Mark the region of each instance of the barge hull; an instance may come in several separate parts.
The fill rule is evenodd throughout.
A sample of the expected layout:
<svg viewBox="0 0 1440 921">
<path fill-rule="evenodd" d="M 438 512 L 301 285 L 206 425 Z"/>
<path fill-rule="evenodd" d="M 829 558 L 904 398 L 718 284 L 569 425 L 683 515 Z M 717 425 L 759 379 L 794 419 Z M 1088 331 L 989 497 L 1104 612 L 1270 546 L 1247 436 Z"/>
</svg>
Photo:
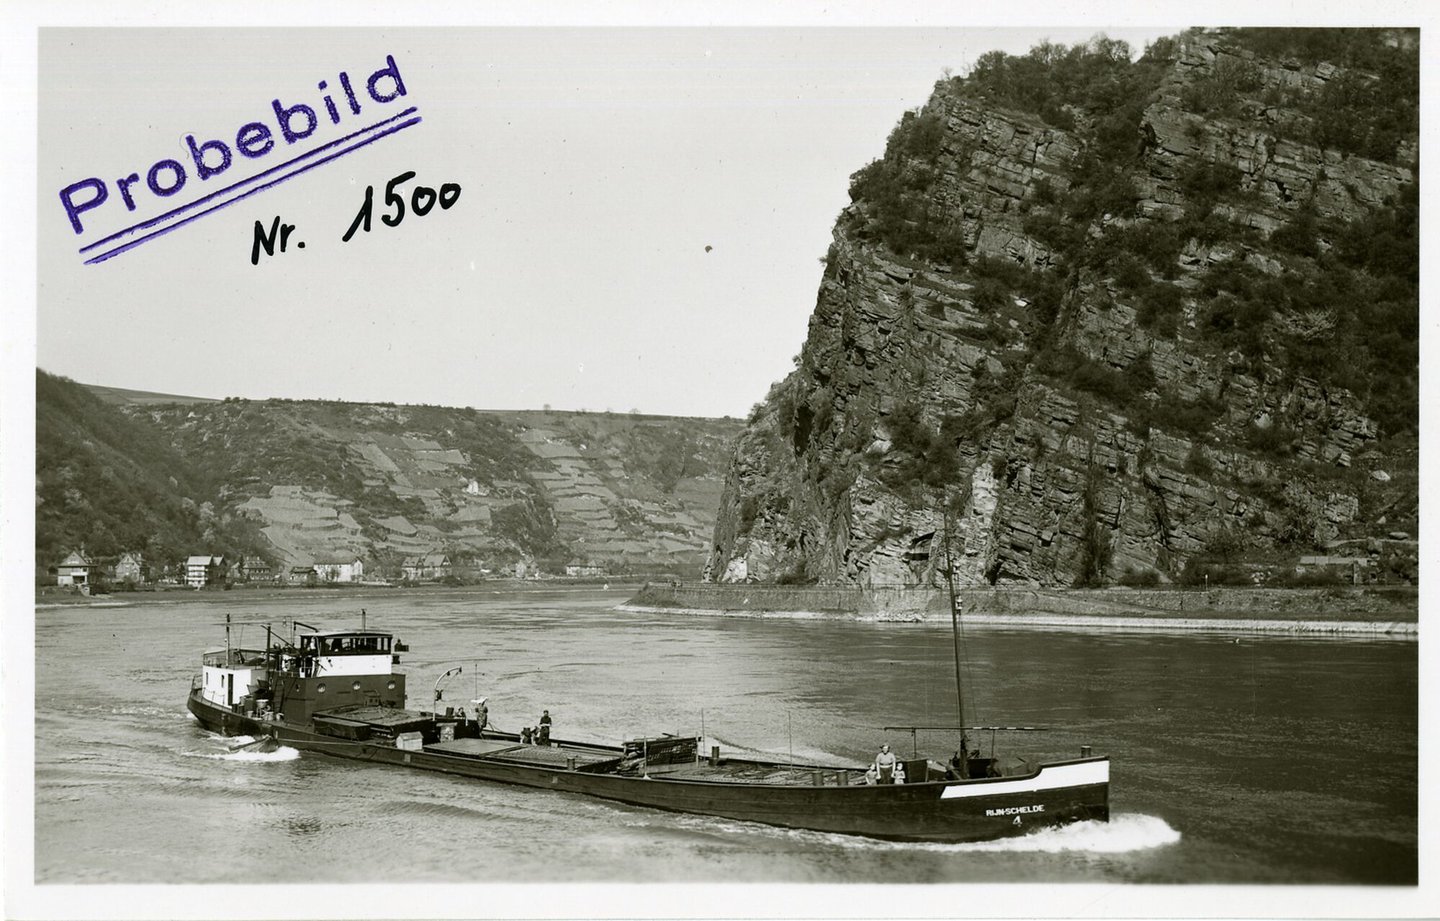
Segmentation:
<svg viewBox="0 0 1440 921">
<path fill-rule="evenodd" d="M 495 782 L 583 794 L 639 806 L 794 828 L 903 841 L 964 842 L 1022 835 L 1044 827 L 1086 820 L 1108 821 L 1108 759 L 1101 757 L 1047 764 L 1030 776 L 964 781 L 940 781 L 895 785 L 787 785 L 683 779 L 683 773 L 646 778 L 530 764 L 445 751 L 442 744 L 407 750 L 379 741 L 349 741 L 284 722 L 259 720 L 209 702 L 193 691 L 187 706 L 205 728 L 223 734 L 265 735 L 294 748 L 351 759 L 421 769 Z M 599 746 L 576 746 L 576 751 L 620 754 L 620 750 Z"/>
</svg>

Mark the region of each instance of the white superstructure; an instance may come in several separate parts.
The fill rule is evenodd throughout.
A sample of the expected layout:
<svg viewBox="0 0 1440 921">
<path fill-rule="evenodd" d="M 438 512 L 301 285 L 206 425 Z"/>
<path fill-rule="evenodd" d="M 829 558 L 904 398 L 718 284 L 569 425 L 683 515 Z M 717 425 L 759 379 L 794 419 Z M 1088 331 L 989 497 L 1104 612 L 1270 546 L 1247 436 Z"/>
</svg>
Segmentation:
<svg viewBox="0 0 1440 921">
<path fill-rule="evenodd" d="M 203 698 L 210 702 L 226 706 L 233 706 L 249 695 L 253 695 L 267 674 L 265 652 L 256 650 L 229 649 L 208 651 L 203 655 L 200 690 Z"/>
<path fill-rule="evenodd" d="M 393 663 L 392 637 L 388 634 L 359 631 L 332 631 L 300 635 L 301 670 L 309 677 L 385 675 L 392 673 Z"/>
</svg>

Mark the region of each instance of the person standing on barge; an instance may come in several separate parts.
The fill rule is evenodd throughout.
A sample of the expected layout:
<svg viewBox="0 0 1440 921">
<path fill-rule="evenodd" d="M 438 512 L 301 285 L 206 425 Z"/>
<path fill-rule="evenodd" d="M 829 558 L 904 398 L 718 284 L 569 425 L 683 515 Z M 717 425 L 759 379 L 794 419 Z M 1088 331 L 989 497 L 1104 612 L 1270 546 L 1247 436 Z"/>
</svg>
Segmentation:
<svg viewBox="0 0 1440 921">
<path fill-rule="evenodd" d="M 893 777 L 897 760 L 896 756 L 891 752 L 889 744 L 883 744 L 881 749 L 876 758 L 874 763 L 878 776 L 878 784 L 893 784 Z"/>
</svg>

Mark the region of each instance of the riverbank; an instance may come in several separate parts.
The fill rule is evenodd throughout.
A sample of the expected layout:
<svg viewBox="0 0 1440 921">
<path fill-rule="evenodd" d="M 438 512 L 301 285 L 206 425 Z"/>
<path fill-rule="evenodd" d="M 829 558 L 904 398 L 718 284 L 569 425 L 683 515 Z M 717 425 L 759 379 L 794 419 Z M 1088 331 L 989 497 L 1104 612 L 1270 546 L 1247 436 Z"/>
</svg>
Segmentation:
<svg viewBox="0 0 1440 921">
<path fill-rule="evenodd" d="M 1417 637 L 1419 594 L 1411 587 L 1303 589 L 1219 588 L 1204 590 L 1170 588 L 1050 589 L 1026 588 L 968 589 L 958 592 L 966 623 L 1066 629 L 1237 631 L 1256 633 Z M 935 589 L 904 587 L 861 589 L 857 587 L 651 582 L 640 586 L 559 581 L 495 581 L 460 587 L 433 585 L 414 587 L 349 586 L 335 589 L 276 588 L 221 591 L 177 588 L 84 597 L 77 592 L 40 592 L 35 599 L 36 610 L 78 607 L 101 608 L 199 603 L 237 605 L 330 597 L 353 599 L 356 607 L 411 597 L 535 593 L 563 594 L 632 592 L 621 610 L 676 615 L 851 620 L 875 622 L 928 622 L 949 618 L 945 594 Z"/>
<path fill-rule="evenodd" d="M 1202 589 L 1070 589 L 1002 588 L 967 589 L 957 592 L 967 622 L 1022 626 L 1112 629 L 1196 630 L 1359 635 L 1417 636 L 1419 596 L 1415 587 L 1385 587 L 1308 589 L 1228 588 Z M 734 585 L 671 582 L 646 584 L 622 609 L 696 615 L 849 619 L 871 621 L 927 621 L 949 617 L 946 593 L 923 587 L 881 587 Z"/>
<path fill-rule="evenodd" d="M 85 595 L 77 591 L 47 586 L 36 591 L 34 602 L 35 609 L 79 607 L 118 607 L 197 603 L 239 605 L 332 597 L 354 599 L 358 602 L 447 595 L 479 595 L 521 593 L 563 593 L 636 591 L 642 584 L 634 581 L 556 578 L 543 580 L 513 580 L 495 579 L 469 585 L 451 586 L 435 583 L 404 585 L 372 583 L 315 586 L 235 585 L 229 590 L 175 586 L 149 587 L 136 591 L 118 591 L 106 594 Z"/>
</svg>

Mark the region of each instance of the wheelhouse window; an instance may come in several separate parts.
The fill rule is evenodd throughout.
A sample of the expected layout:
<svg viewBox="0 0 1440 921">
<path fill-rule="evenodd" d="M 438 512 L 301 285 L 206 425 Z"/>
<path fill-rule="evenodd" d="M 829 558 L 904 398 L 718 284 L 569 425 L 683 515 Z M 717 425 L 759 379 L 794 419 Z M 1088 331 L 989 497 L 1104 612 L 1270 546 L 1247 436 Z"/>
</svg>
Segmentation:
<svg viewBox="0 0 1440 921">
<path fill-rule="evenodd" d="M 389 654 L 392 647 L 392 638 L 387 635 L 341 635 L 315 637 L 316 650 L 319 655 L 330 656 L 343 655 L 372 655 Z"/>
</svg>

